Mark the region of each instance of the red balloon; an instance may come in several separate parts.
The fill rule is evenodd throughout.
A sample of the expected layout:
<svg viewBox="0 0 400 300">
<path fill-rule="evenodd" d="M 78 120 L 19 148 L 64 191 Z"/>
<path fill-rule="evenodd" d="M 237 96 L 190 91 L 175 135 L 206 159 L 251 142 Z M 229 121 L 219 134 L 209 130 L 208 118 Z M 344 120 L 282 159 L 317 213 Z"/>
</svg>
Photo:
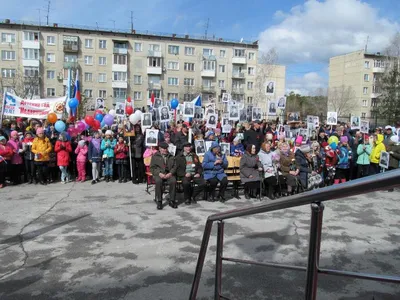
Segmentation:
<svg viewBox="0 0 400 300">
<path fill-rule="evenodd" d="M 73 123 L 74 122 L 76 118 L 74 116 L 70 116 L 67 121 L 69 123 Z"/>
<path fill-rule="evenodd" d="M 94 120 L 93 116 L 89 116 L 87 115 L 84 120 L 85 120 L 86 124 L 89 124 L 87 125 L 92 126 L 94 121 Z"/>
<path fill-rule="evenodd" d="M 96 110 L 94 115 L 101 114 L 103 114 L 103 111 L 99 109 L 97 110 Z"/>
<path fill-rule="evenodd" d="M 96 130 L 100 129 L 101 123 L 97 120 L 95 119 L 93 122 L 92 128 Z"/>
<path fill-rule="evenodd" d="M 131 115 L 132 114 L 134 110 L 133 110 L 132 106 L 127 106 L 126 109 L 126 113 L 127 115 Z"/>
<path fill-rule="evenodd" d="M 127 102 L 130 103 L 131 101 L 131 97 L 129 95 L 127 98 Z"/>
</svg>

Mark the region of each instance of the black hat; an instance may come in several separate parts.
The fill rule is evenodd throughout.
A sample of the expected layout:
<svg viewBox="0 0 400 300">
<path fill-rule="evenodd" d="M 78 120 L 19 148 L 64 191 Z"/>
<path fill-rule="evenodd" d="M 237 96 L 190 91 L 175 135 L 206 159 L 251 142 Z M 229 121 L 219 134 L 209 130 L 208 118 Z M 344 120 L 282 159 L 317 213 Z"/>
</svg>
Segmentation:
<svg viewBox="0 0 400 300">
<path fill-rule="evenodd" d="M 188 128 L 187 124 L 183 123 L 182 126 L 182 128 Z"/>
<path fill-rule="evenodd" d="M 191 143 L 187 142 L 188 143 L 184 143 L 183 147 L 190 147 L 193 145 Z"/>
<path fill-rule="evenodd" d="M 160 144 L 159 142 L 159 147 L 164 149 L 168 149 L 169 145 L 165 142 L 161 142 Z"/>
</svg>

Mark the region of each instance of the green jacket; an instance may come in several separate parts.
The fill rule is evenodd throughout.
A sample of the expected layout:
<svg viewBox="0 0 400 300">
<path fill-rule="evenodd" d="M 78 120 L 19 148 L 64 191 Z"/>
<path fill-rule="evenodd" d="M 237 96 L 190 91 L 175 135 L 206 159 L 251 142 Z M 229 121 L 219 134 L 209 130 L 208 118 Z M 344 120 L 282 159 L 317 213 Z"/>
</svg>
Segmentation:
<svg viewBox="0 0 400 300">
<path fill-rule="evenodd" d="M 369 144 L 359 144 L 357 148 L 357 153 L 358 157 L 357 162 L 358 165 L 369 165 L 370 163 L 370 156 L 372 149 L 371 145 Z M 364 150 L 363 148 L 365 145 L 366 149 Z"/>
<path fill-rule="evenodd" d="M 153 176 L 156 176 L 161 173 L 163 174 L 172 173 L 175 177 L 176 173 L 176 166 L 175 157 L 171 155 L 168 152 L 167 156 L 167 160 L 166 163 L 165 163 L 163 158 L 159 151 L 152 156 L 150 166 L 150 170 Z"/>
</svg>

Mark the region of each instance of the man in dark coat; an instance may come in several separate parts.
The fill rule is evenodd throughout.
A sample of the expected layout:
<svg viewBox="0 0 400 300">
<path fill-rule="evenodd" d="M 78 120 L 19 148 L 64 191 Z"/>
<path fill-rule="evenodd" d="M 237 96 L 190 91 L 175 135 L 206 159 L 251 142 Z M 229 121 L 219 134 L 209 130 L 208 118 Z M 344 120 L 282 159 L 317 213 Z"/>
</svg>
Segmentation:
<svg viewBox="0 0 400 300">
<path fill-rule="evenodd" d="M 169 205 L 175 209 L 177 208 L 176 193 L 176 164 L 174 156 L 170 155 L 168 148 L 168 144 L 162 141 L 159 145 L 159 151 L 155 153 L 151 160 L 150 169 L 154 179 L 155 183 L 155 194 L 157 205 L 157 209 L 162 209 L 162 185 L 165 180 L 169 185 Z"/>
<path fill-rule="evenodd" d="M 192 152 L 192 147 L 191 143 L 184 144 L 183 152 L 179 154 L 176 158 L 177 177 L 182 178 L 182 182 L 184 193 L 185 204 L 196 203 L 196 198 L 205 187 L 205 180 L 201 176 L 203 171 L 202 166 L 198 157 L 195 153 Z M 192 190 L 192 185 L 191 183 L 192 179 L 194 184 L 194 188 Z"/>
<path fill-rule="evenodd" d="M 177 148 L 177 152 L 175 153 L 179 153 L 182 152 L 184 143 L 185 144 L 188 143 L 189 139 L 189 136 L 188 127 L 186 124 L 182 124 L 182 128 L 181 131 L 176 134 L 175 139 L 175 144 Z M 192 141 L 194 140 L 192 136 Z"/>
<path fill-rule="evenodd" d="M 256 146 L 256 152 L 258 153 L 261 147 L 261 145 L 264 139 L 264 136 L 260 127 L 261 123 L 260 121 L 255 121 L 251 129 L 245 131 L 244 134 L 244 138 L 243 143 L 246 149 L 247 145 L 251 144 Z"/>
<path fill-rule="evenodd" d="M 303 145 L 296 151 L 295 156 L 296 163 L 300 172 L 299 173 L 300 181 L 304 189 L 307 189 L 308 185 L 308 181 L 309 173 L 311 173 L 311 170 L 308 158 L 309 154 L 310 156 L 311 149 L 309 145 Z"/>
</svg>

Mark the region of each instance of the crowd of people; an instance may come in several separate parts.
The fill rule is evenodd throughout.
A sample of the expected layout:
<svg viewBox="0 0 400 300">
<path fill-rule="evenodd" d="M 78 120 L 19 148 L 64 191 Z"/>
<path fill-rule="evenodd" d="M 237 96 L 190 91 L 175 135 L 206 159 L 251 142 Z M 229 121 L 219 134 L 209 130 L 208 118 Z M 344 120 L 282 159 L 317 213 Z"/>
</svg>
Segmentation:
<svg viewBox="0 0 400 300">
<path fill-rule="evenodd" d="M 185 203 L 190 204 L 205 198 L 210 201 L 225 201 L 225 194 L 229 181 L 225 170 L 228 166 L 227 156 L 240 157 L 240 178 L 243 185 L 245 198 L 256 197 L 262 193 L 272 200 L 276 198 L 299 192 L 356 179 L 376 174 L 383 171 L 379 164 L 382 152 L 389 152 L 388 170 L 399 168 L 400 148 L 398 133 L 400 121 L 393 127 L 389 125 L 384 128 L 377 128 L 366 135 L 357 130 L 351 130 L 350 124 L 343 123 L 336 126 L 321 125 L 315 129 L 316 134 L 306 137 L 298 133 L 307 124 L 300 122 L 291 123 L 292 134 L 288 135 L 280 129 L 279 120 L 275 123 L 260 121 L 237 123 L 229 133 L 221 133 L 221 125 L 218 121 L 216 128 L 207 128 L 205 121 L 171 123 L 167 130 L 158 132 L 158 146 L 146 146 L 146 138 L 139 123 L 135 125 L 135 137 L 124 137 L 124 126 L 116 124 L 109 127 L 72 136 L 65 132 L 58 133 L 51 123 L 34 119 L 19 118 L 15 120 L 5 120 L 0 131 L 0 189 L 7 185 L 16 185 L 24 183 L 45 185 L 57 182 L 64 184 L 72 181 L 81 182 L 89 181 L 93 184 L 118 180 L 119 183 L 131 182 L 135 184 L 144 183 L 148 180 L 146 172 L 151 172 L 155 190 L 155 198 L 158 210 L 163 208 L 162 203 L 164 184 L 169 185 L 169 203 L 172 208 L 177 208 L 176 192 L 177 180 L 182 182 Z M 195 141 L 209 142 L 206 152 L 195 149 Z M 155 121 L 151 127 L 157 131 L 160 125 Z M 222 143 L 231 144 L 229 148 L 220 147 Z M 146 157 L 151 157 L 150 162 L 145 164 Z"/>
</svg>

